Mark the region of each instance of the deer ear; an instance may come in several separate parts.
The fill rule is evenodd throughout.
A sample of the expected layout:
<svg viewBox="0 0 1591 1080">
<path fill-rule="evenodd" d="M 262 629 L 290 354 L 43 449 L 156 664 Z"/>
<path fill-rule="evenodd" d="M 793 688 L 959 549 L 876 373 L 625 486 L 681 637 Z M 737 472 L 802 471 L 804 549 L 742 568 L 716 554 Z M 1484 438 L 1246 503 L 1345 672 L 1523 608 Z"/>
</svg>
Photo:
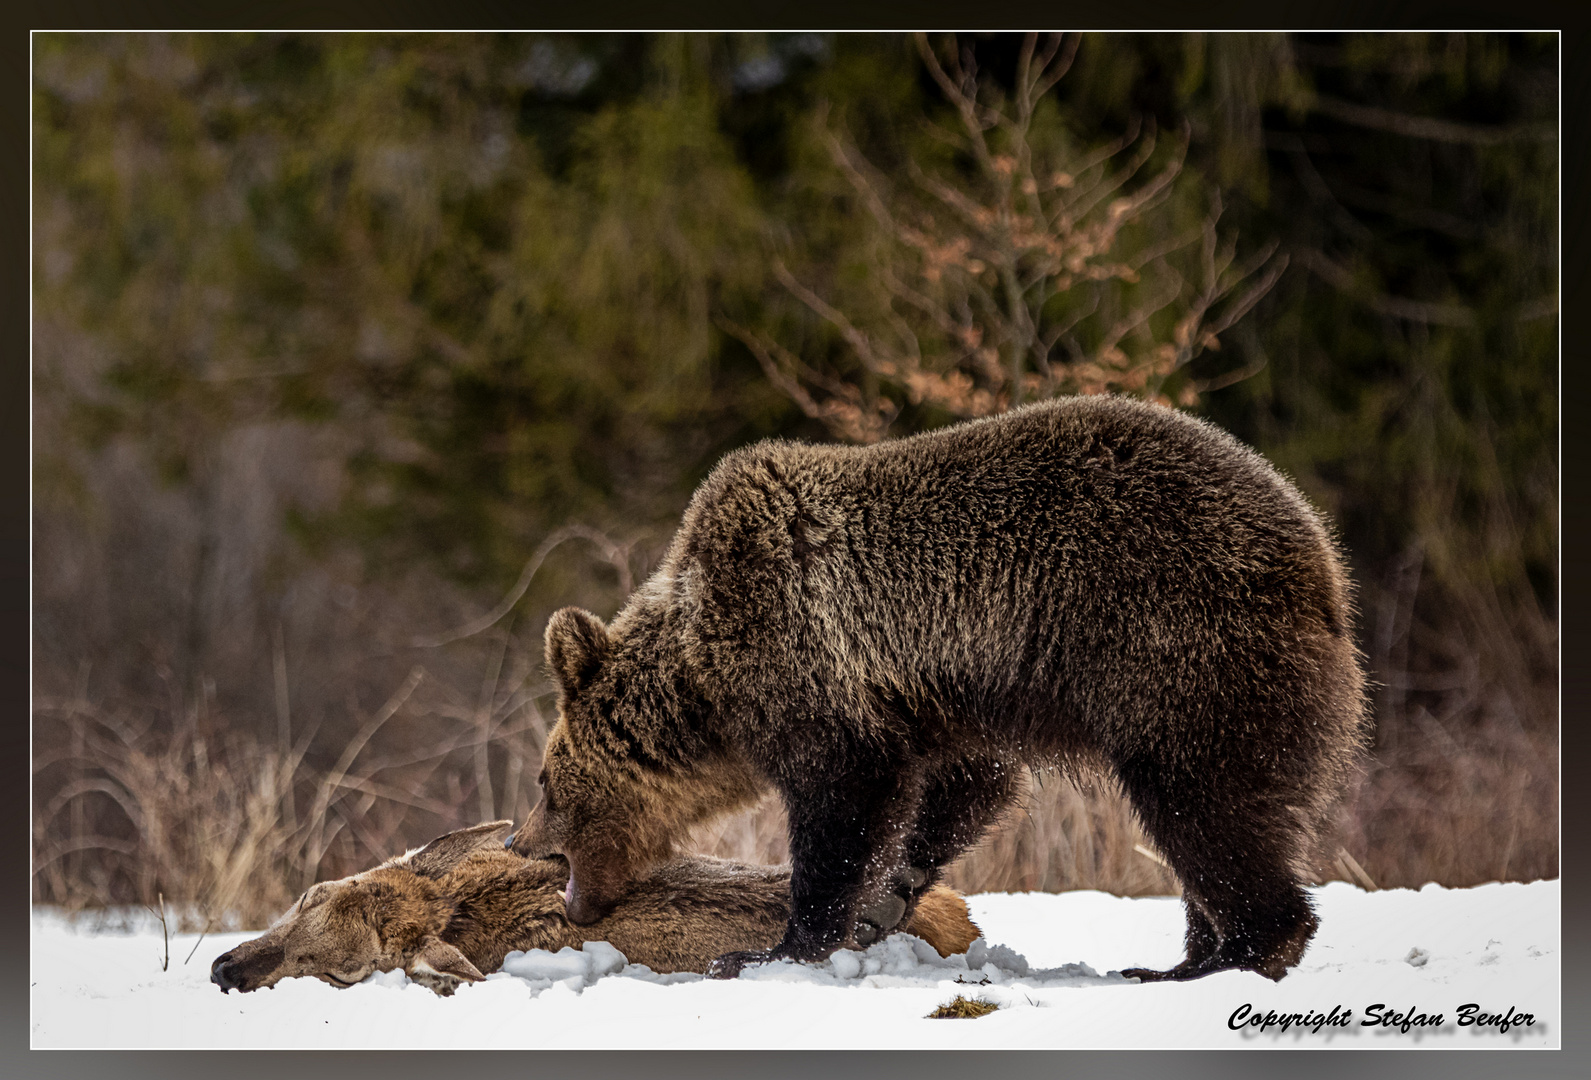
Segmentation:
<svg viewBox="0 0 1591 1080">
<path fill-rule="evenodd" d="M 608 652 L 609 644 L 606 627 L 600 618 L 579 608 L 567 607 L 554 613 L 548 623 L 545 638 L 545 651 L 547 664 L 567 695 L 573 695 L 589 683 L 599 669 Z"/>
<path fill-rule="evenodd" d="M 404 860 L 409 868 L 421 876 L 431 878 L 439 877 L 452 869 L 468 855 L 480 849 L 501 847 L 503 839 L 514 827 L 511 820 L 498 820 L 451 832 L 435 839 L 410 855 Z"/>
<path fill-rule="evenodd" d="M 422 940 L 419 950 L 404 969 L 410 978 L 443 996 L 451 995 L 460 981 L 472 982 L 483 981 L 485 977 L 459 949 L 435 936 L 428 936 Z"/>
</svg>

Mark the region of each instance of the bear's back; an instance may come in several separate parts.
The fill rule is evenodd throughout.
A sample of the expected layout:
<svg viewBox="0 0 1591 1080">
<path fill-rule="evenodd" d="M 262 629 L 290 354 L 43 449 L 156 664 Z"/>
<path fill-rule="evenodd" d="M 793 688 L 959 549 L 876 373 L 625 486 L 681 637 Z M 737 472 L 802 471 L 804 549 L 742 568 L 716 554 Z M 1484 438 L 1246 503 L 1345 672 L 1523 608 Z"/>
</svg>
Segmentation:
<svg viewBox="0 0 1591 1080">
<path fill-rule="evenodd" d="M 1296 490 L 1261 458 L 1218 429 L 1171 410 L 1122 398 L 1059 399 L 996 417 L 863 448 L 764 442 L 726 456 L 693 500 L 650 602 L 668 603 L 715 683 L 757 684 L 792 678 L 806 682 L 803 695 L 885 686 L 910 697 L 960 695 L 963 713 L 1015 686 L 1038 687 L 1047 695 L 1098 696 L 1112 682 L 1128 697 L 1149 668 L 1183 670 L 1221 660 L 1263 670 L 1301 637 L 1345 636 L 1350 612 L 1346 579 L 1325 528 Z"/>
</svg>

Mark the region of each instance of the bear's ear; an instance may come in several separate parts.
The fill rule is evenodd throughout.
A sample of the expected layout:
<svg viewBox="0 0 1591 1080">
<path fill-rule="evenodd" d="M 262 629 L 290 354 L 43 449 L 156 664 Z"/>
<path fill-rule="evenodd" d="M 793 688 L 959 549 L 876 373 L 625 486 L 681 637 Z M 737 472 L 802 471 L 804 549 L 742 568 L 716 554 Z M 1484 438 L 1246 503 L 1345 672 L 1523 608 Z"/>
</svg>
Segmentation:
<svg viewBox="0 0 1591 1080">
<path fill-rule="evenodd" d="M 548 666 L 567 694 L 573 695 L 586 685 L 596 673 L 606 656 L 609 646 L 605 624 L 597 616 L 576 607 L 566 607 L 554 613 L 549 620 L 545 637 L 545 653 Z"/>
</svg>

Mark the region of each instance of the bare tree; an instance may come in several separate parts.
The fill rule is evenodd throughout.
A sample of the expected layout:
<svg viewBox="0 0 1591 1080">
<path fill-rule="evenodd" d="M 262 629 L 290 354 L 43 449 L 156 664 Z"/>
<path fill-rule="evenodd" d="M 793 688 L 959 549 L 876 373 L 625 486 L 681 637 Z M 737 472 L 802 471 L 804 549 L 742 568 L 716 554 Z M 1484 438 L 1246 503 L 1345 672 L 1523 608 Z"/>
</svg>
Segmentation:
<svg viewBox="0 0 1591 1080">
<path fill-rule="evenodd" d="M 1045 97 L 1072 64 L 1079 36 L 1029 34 L 1023 42 L 1011 93 L 979 75 L 973 49 L 952 39 L 938 52 L 919 34 L 917 48 L 960 123 L 952 129 L 928 122 L 929 133 L 953 146 L 960 160 L 955 166 L 931 168 L 909 157 L 904 183 L 894 184 L 820 114 L 820 138 L 878 231 L 869 258 L 867 312 L 841 310 L 776 259 L 773 271 L 786 290 L 844 341 L 844 354 L 831 360 L 805 359 L 770 335 L 720 318 L 720 325 L 749 346 L 774 384 L 840 438 L 869 443 L 884 436 L 905 402 L 935 406 L 959 418 L 987 415 L 1058 394 L 1122 392 L 1169 404 L 1193 405 L 1201 393 L 1253 373 L 1255 367 L 1199 381 L 1182 371 L 1269 290 L 1287 265 L 1272 244 L 1240 260 L 1235 236 L 1218 234 L 1219 197 L 1202 217 L 1176 214 L 1170 199 L 1189 145 L 1186 130 L 1171 152 L 1158 154 L 1154 126 L 1136 124 L 1114 141 L 1085 153 L 1069 147 Z"/>
</svg>

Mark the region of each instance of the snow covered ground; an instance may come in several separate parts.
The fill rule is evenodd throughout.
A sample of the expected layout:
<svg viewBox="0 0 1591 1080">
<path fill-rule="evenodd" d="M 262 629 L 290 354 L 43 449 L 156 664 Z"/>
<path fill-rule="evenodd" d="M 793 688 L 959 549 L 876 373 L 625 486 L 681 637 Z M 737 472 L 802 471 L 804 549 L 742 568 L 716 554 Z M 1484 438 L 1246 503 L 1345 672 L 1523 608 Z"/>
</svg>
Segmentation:
<svg viewBox="0 0 1591 1080">
<path fill-rule="evenodd" d="M 1124 899 L 1093 892 L 970 896 L 972 914 L 990 942 L 946 962 L 913 938 L 898 937 L 818 966 L 770 965 L 727 983 L 630 967 L 608 946 L 589 946 L 582 952 L 511 954 L 504 971 L 443 999 L 392 971 L 343 991 L 309 978 L 288 980 L 271 990 L 225 995 L 208 982 L 210 960 L 254 934 L 210 934 L 186 963 L 196 935 L 175 936 L 164 972 L 159 925 L 129 933 L 95 932 L 47 910 L 35 910 L 31 944 L 31 1042 L 33 1047 L 366 1048 L 1015 1048 L 1560 1046 L 1560 883 L 1366 892 L 1339 882 L 1313 890 L 1322 927 L 1300 966 L 1278 985 L 1253 973 L 1227 972 L 1189 983 L 1138 985 L 1112 972 L 1130 966 L 1166 967 L 1181 959 L 1182 906 L 1171 898 Z M 1000 1009 L 979 1019 L 929 1020 L 927 1014 L 959 993 L 996 1002 Z"/>
</svg>

